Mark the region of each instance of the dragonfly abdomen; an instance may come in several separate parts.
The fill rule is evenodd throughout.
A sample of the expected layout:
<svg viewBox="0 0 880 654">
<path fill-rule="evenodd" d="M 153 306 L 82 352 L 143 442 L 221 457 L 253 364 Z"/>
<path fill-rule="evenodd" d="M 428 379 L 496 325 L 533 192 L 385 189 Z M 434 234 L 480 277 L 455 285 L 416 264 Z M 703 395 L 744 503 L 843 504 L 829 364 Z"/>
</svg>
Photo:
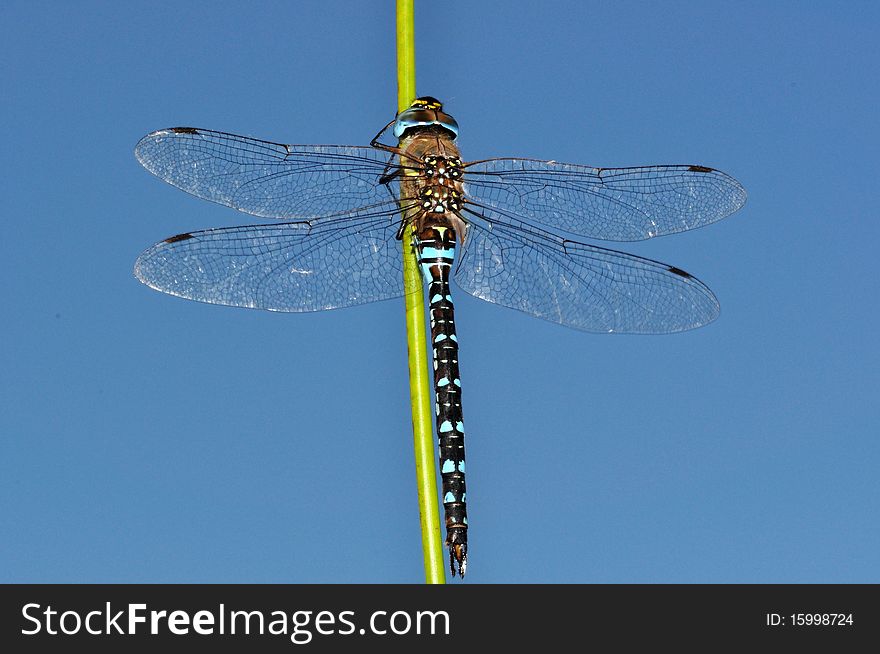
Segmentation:
<svg viewBox="0 0 880 654">
<path fill-rule="evenodd" d="M 456 232 L 451 226 L 425 225 L 416 236 L 415 244 L 420 268 L 428 286 L 435 389 L 437 435 L 439 440 L 440 468 L 447 537 L 446 544 L 450 552 L 450 566 L 453 576 L 457 573 L 464 577 L 467 559 L 467 531 L 464 432 L 461 399 L 461 385 L 458 362 L 458 343 L 455 330 L 454 311 L 449 282 L 456 249 Z"/>
</svg>

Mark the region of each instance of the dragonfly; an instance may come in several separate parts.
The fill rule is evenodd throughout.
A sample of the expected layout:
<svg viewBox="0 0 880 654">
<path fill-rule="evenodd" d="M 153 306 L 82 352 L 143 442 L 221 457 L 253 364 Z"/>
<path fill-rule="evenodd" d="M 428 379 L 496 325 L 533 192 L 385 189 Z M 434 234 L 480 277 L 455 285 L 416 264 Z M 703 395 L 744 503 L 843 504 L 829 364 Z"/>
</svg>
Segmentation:
<svg viewBox="0 0 880 654">
<path fill-rule="evenodd" d="M 394 117 L 366 146 L 330 145 L 289 145 L 200 128 L 178 127 L 151 132 L 137 143 L 134 155 L 147 170 L 183 191 L 271 222 L 185 232 L 158 242 L 140 255 L 133 269 L 138 280 L 159 291 L 200 302 L 285 312 L 319 311 L 402 297 L 408 290 L 404 288 L 401 239 L 411 232 L 411 248 L 428 289 L 439 461 L 450 571 L 463 577 L 467 566 L 467 510 L 463 412 L 451 281 L 475 297 L 578 330 L 605 333 L 672 333 L 709 324 L 719 313 L 719 301 L 704 283 L 678 267 L 589 243 L 583 240 L 636 241 L 685 231 L 711 224 L 739 210 L 747 200 L 744 188 L 727 174 L 703 165 L 660 165 L 606 168 L 524 158 L 494 158 L 463 162 L 457 144 L 460 126 L 437 99 L 424 95 Z M 382 143 L 382 137 L 390 129 L 398 143 Z"/>
</svg>

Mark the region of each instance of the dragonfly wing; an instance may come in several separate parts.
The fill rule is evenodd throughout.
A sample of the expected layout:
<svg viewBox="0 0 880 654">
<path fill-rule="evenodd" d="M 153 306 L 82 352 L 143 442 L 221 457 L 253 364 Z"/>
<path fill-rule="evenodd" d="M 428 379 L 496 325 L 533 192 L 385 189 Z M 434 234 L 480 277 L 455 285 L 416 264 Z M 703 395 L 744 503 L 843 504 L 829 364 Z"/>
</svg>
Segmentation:
<svg viewBox="0 0 880 654">
<path fill-rule="evenodd" d="M 482 204 L 520 216 L 537 226 L 554 228 L 572 234 L 611 241 L 635 241 L 697 228 L 720 220 L 741 208 L 746 201 L 746 191 L 736 180 L 720 171 L 701 166 L 677 165 L 622 168 L 599 168 L 541 160 L 497 158 L 465 164 L 465 186 L 467 195 Z"/>
<path fill-rule="evenodd" d="M 184 127 L 160 130 L 143 137 L 135 147 L 135 156 L 145 168 L 165 181 L 193 195 L 261 217 L 285 219 L 305 219 L 350 210 L 384 201 L 397 196 L 396 180 L 380 185 L 380 178 L 385 170 L 390 155 L 374 148 L 353 146 L 286 145 L 210 130 Z"/>
<path fill-rule="evenodd" d="M 469 226 L 460 262 L 454 277 L 459 287 L 476 297 L 576 329 L 593 332 L 646 333 L 669 333 L 692 329 L 711 322 L 719 314 L 719 305 L 714 295 L 702 282 L 675 267 L 632 255 L 565 239 L 525 226 L 515 227 L 494 223 L 488 229 L 473 221 Z"/>
<path fill-rule="evenodd" d="M 395 238 L 399 223 L 386 212 L 361 212 L 315 222 L 291 222 L 204 230 L 179 235 L 155 244 L 137 258 L 134 271 L 137 278 L 152 288 L 174 295 L 207 303 L 290 312 L 304 312 L 331 309 L 398 297 L 403 294 L 401 246 Z"/>
</svg>

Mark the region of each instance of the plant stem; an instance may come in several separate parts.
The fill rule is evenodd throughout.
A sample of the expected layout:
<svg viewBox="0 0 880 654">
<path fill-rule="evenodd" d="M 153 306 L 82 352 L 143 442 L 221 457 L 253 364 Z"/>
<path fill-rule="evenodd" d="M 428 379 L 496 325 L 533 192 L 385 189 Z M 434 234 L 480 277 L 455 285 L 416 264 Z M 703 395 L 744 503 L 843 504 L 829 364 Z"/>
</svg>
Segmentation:
<svg viewBox="0 0 880 654">
<path fill-rule="evenodd" d="M 402 241 L 410 390 L 420 522 L 426 583 L 433 584 L 445 584 L 445 570 L 441 538 L 432 424 L 431 399 L 429 386 L 424 294 L 417 262 L 412 247 L 412 225 L 406 224 Z M 406 109 L 416 97 L 414 26 L 414 0 L 397 0 L 397 40 L 398 112 Z"/>
</svg>

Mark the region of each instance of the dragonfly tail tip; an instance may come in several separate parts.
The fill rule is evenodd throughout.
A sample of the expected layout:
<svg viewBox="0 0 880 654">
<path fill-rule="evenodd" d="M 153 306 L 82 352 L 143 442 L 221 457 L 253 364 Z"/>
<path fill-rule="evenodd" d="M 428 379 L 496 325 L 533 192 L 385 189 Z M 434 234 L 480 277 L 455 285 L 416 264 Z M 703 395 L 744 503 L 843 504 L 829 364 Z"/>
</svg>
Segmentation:
<svg viewBox="0 0 880 654">
<path fill-rule="evenodd" d="M 452 577 L 454 577 L 458 574 L 462 579 L 465 575 L 467 564 L 467 545 L 462 543 L 457 543 L 449 546 L 450 564 L 450 569 Z"/>
</svg>

